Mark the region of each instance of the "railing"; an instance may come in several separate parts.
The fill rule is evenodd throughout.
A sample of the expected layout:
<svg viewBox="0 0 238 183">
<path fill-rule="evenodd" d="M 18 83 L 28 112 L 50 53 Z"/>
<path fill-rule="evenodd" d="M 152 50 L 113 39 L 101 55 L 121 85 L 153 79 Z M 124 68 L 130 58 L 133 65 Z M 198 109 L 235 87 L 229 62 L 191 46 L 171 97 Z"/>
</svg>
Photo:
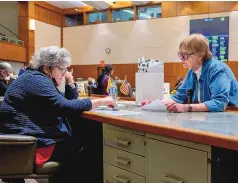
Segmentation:
<svg viewBox="0 0 238 183">
<path fill-rule="evenodd" d="M 24 41 L 12 38 L 5 36 L 0 35 L 0 41 L 9 43 L 18 45 L 23 46 L 24 46 Z"/>
<path fill-rule="evenodd" d="M 18 35 L 5 26 L 6 25 L 0 24 L 1 28 L 2 27 L 9 32 L 17 37 L 18 37 Z"/>
</svg>

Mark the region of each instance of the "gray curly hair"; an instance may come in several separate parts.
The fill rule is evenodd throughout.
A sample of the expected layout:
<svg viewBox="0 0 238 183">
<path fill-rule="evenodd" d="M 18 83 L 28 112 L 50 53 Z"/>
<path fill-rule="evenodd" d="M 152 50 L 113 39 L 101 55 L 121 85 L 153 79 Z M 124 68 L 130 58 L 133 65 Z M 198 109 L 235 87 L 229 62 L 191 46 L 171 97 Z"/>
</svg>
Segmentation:
<svg viewBox="0 0 238 183">
<path fill-rule="evenodd" d="M 52 46 L 48 47 L 43 47 L 37 52 L 32 56 L 32 59 L 30 63 L 30 67 L 36 69 L 38 69 L 42 67 L 42 66 L 53 67 L 58 66 L 69 67 L 71 63 L 71 55 L 68 51 L 67 49 L 58 47 L 59 46 Z"/>
<path fill-rule="evenodd" d="M 10 64 L 6 62 L 2 62 L 1 64 L 0 62 L 0 70 L 3 70 L 9 72 L 13 72 L 13 70 L 11 64 Z"/>
</svg>

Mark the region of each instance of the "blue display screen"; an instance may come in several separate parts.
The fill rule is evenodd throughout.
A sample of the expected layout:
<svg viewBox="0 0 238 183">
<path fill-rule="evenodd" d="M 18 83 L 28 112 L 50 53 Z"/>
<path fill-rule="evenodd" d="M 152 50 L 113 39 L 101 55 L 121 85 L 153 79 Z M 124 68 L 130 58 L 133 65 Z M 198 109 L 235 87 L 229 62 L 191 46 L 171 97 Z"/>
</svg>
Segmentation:
<svg viewBox="0 0 238 183">
<path fill-rule="evenodd" d="M 204 35 L 209 41 L 209 47 L 212 53 L 213 57 L 213 58 L 217 59 L 221 61 L 228 61 L 228 57 L 229 37 L 229 17 L 220 17 L 218 18 L 212 18 L 200 19 L 190 20 L 190 34 L 196 33 L 200 33 Z"/>
</svg>

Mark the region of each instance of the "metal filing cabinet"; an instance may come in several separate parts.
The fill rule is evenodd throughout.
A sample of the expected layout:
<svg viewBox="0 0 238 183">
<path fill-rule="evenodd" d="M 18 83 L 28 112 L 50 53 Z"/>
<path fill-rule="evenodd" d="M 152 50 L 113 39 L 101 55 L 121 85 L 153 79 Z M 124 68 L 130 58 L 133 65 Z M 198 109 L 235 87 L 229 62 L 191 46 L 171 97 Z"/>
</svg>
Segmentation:
<svg viewBox="0 0 238 183">
<path fill-rule="evenodd" d="M 104 132 L 104 183 L 211 183 L 211 147 L 206 145 L 170 138 L 134 130 L 119 127 L 107 124 L 104 124 L 103 128 Z"/>
<path fill-rule="evenodd" d="M 189 142 L 161 137 L 153 135 L 147 139 L 147 160 L 148 166 L 147 183 L 211 183 L 211 163 L 210 165 L 211 150 L 209 146 Z"/>
<path fill-rule="evenodd" d="M 104 124 L 104 183 L 145 183 L 146 181 L 146 138 L 144 133 L 139 132 L 106 124 Z"/>
</svg>

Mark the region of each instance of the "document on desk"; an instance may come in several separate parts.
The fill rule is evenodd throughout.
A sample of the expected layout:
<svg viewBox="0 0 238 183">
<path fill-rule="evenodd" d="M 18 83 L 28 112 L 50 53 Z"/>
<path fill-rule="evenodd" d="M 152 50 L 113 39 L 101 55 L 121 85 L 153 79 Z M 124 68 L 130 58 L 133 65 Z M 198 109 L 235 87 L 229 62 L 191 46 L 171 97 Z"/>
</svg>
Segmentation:
<svg viewBox="0 0 238 183">
<path fill-rule="evenodd" d="M 141 107 L 142 110 L 153 111 L 163 112 L 167 112 L 166 106 L 163 104 L 161 100 L 157 99 L 151 102 L 151 103 Z"/>
<path fill-rule="evenodd" d="M 109 110 L 96 109 L 92 110 L 92 111 L 97 113 L 110 115 L 115 116 L 121 116 L 136 115 L 142 113 L 140 112 L 131 111 L 125 110 L 111 110 L 113 109 Z"/>
</svg>

